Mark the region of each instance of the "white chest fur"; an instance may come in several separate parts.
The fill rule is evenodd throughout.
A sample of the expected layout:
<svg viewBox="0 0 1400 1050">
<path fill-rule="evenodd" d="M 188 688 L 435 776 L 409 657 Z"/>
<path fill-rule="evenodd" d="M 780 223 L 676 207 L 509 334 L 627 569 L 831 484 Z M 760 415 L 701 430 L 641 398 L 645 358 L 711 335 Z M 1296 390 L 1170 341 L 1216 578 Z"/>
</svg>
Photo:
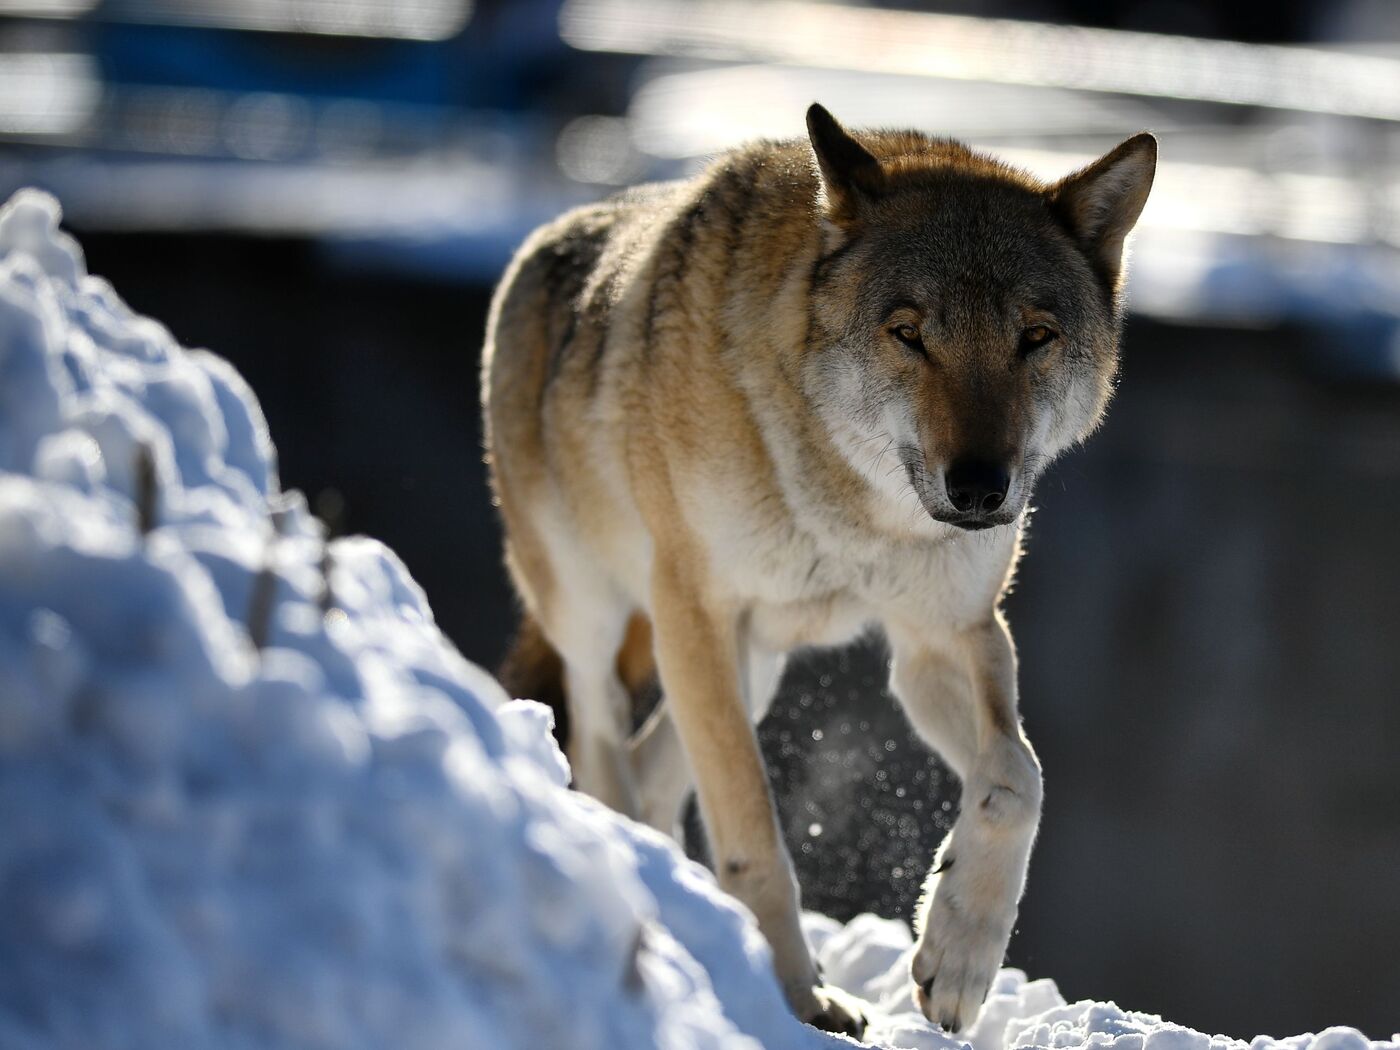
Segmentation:
<svg viewBox="0 0 1400 1050">
<path fill-rule="evenodd" d="M 866 534 L 830 528 L 818 509 L 808 504 L 806 517 L 783 508 L 746 506 L 731 490 L 706 492 L 692 504 L 700 534 L 707 538 L 711 565 L 717 583 L 749 610 L 751 631 L 762 647 L 782 651 L 802 646 L 842 644 L 867 627 L 894 619 L 939 633 L 985 620 L 1005 583 L 1018 548 L 1020 523 L 974 534 L 931 522 L 932 527 L 893 536 L 872 526 Z"/>
</svg>

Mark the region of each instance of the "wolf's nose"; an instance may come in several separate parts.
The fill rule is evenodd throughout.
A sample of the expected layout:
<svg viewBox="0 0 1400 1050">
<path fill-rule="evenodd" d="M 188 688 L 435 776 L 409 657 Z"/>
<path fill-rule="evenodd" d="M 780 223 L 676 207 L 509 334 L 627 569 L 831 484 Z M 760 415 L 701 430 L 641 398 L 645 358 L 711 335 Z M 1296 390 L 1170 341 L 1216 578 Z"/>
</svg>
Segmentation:
<svg viewBox="0 0 1400 1050">
<path fill-rule="evenodd" d="M 999 508 L 1005 500 L 1010 481 L 1008 471 L 1001 465 L 983 461 L 968 460 L 955 463 L 945 473 L 945 485 L 948 496 L 955 509 L 962 513 L 987 514 Z"/>
</svg>

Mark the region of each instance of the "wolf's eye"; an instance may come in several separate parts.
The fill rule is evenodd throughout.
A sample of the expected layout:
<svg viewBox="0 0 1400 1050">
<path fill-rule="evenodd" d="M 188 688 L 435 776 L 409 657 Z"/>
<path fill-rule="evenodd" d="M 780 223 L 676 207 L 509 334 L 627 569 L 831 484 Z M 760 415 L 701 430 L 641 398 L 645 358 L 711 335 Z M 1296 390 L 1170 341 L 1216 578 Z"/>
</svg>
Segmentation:
<svg viewBox="0 0 1400 1050">
<path fill-rule="evenodd" d="M 922 352 L 924 348 L 919 328 L 914 324 L 906 322 L 895 326 L 891 330 L 892 334 L 909 348 Z"/>
<path fill-rule="evenodd" d="M 1019 352 L 1024 357 L 1053 342 L 1058 338 L 1058 333 L 1046 325 L 1038 323 L 1023 330 L 1020 337 Z"/>
</svg>

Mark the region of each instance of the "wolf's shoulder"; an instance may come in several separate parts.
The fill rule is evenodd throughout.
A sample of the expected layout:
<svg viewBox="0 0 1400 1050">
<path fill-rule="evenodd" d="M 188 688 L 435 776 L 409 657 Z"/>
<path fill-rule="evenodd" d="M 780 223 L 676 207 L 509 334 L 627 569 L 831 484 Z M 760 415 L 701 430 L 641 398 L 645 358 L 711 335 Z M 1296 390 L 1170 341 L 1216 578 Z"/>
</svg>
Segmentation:
<svg viewBox="0 0 1400 1050">
<path fill-rule="evenodd" d="M 583 308 L 608 309 L 620 290 L 642 274 L 646 259 L 677 253 L 682 258 L 717 242 L 763 235 L 772 228 L 788 225 L 810 227 L 816 193 L 816 176 L 808 149 L 797 141 L 758 141 L 717 156 L 702 170 L 690 177 L 635 185 L 603 199 L 575 207 L 535 230 L 520 248 L 503 285 L 543 290 L 551 301 L 562 297 Z"/>
<path fill-rule="evenodd" d="M 758 140 L 716 155 L 703 169 L 687 177 L 634 185 L 594 204 L 577 208 L 560 218 L 560 233 L 576 234 L 606 226 L 615 238 L 637 228 L 649 229 L 664 240 L 671 227 L 705 221 L 740 218 L 759 205 L 770 212 L 790 208 L 808 217 L 817 186 L 817 175 L 808 146 L 800 140 Z"/>
</svg>

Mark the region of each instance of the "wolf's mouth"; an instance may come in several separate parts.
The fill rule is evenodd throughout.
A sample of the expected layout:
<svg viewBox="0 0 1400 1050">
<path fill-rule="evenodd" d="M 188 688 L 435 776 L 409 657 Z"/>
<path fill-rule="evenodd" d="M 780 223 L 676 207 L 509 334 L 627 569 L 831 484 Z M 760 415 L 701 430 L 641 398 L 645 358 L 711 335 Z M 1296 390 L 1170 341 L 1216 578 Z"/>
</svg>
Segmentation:
<svg viewBox="0 0 1400 1050">
<path fill-rule="evenodd" d="M 936 520 L 966 531 L 982 531 L 1010 524 L 1015 520 L 1015 515 L 1008 515 L 1004 513 L 989 514 L 982 516 L 972 516 L 953 514 L 943 514 L 930 509 L 930 516 Z"/>
</svg>

